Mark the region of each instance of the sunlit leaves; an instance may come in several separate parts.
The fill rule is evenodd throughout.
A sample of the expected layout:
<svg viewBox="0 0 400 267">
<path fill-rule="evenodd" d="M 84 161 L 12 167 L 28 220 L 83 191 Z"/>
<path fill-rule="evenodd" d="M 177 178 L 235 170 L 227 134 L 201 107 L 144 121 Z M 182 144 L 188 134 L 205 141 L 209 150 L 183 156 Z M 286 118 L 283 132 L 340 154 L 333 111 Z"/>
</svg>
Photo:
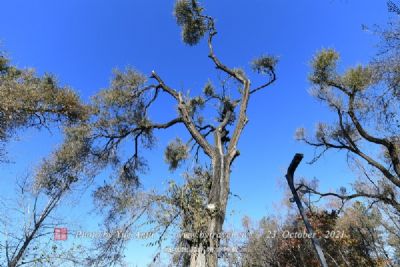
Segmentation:
<svg viewBox="0 0 400 267">
<path fill-rule="evenodd" d="M 201 15 L 202 9 L 199 5 L 196 0 L 178 0 L 175 5 L 174 14 L 177 20 L 178 25 L 182 27 L 182 38 L 184 42 L 190 45 L 196 45 L 204 35 L 207 29 L 206 21 Z"/>
<path fill-rule="evenodd" d="M 319 83 L 325 83 L 331 79 L 336 79 L 336 70 L 337 62 L 339 58 L 339 54 L 335 51 L 331 49 L 326 49 L 328 50 L 323 50 L 317 54 L 314 58 L 311 63 L 312 65 L 313 71 L 309 78 L 311 82 L 318 84 Z"/>
<path fill-rule="evenodd" d="M 305 129 L 302 127 L 298 128 L 297 127 L 295 134 L 295 139 L 298 140 L 304 140 L 306 134 L 305 133 Z"/>
<path fill-rule="evenodd" d="M 202 240 L 198 238 L 200 234 L 207 231 L 207 222 L 210 214 L 207 208 L 207 200 L 211 185 L 211 174 L 209 169 L 197 167 L 192 172 L 184 174 L 185 183 L 182 185 L 178 185 L 171 180 L 167 195 L 171 203 L 170 210 L 174 205 L 180 212 L 181 220 L 179 225 L 180 237 L 176 242 L 176 246 L 190 249 L 189 243 L 194 244 L 192 243 L 206 242 L 204 238 Z M 186 262 L 188 254 L 179 252 L 174 255 L 173 260 L 174 265 L 179 265 L 178 262 Z"/>
<path fill-rule="evenodd" d="M 139 186 L 140 182 L 139 175 L 145 173 L 147 166 L 146 160 L 142 158 L 137 156 L 133 156 L 127 161 L 123 165 L 120 169 L 120 174 L 119 178 L 121 182 L 128 186 L 135 188 Z"/>
<path fill-rule="evenodd" d="M 94 156 L 95 162 L 99 167 L 112 166 L 118 173 L 117 177 L 121 183 L 121 190 L 128 190 L 132 195 L 140 182 L 139 175 L 144 172 L 147 166 L 145 160 L 139 156 L 139 147 L 151 148 L 155 142 L 151 125 L 152 124 L 147 115 L 147 110 L 150 105 L 151 94 L 146 91 L 146 79 L 140 72 L 128 67 L 125 71 L 115 70 L 109 87 L 101 91 L 94 98 L 94 113 L 90 125 L 92 129 L 94 142 L 92 149 Z M 123 142 L 134 142 L 134 155 L 126 159 L 119 149 Z"/>
<path fill-rule="evenodd" d="M 342 80 L 344 86 L 353 90 L 363 90 L 372 84 L 373 80 L 372 78 L 373 74 L 370 68 L 366 67 L 358 66 L 354 68 L 351 68 L 343 75 Z"/>
<path fill-rule="evenodd" d="M 204 87 L 203 90 L 204 95 L 208 97 L 213 97 L 215 94 L 215 89 L 213 85 L 209 80 Z"/>
<path fill-rule="evenodd" d="M 131 68 L 128 68 L 124 71 L 114 70 L 113 77 L 111 81 L 110 87 L 101 91 L 98 95 L 94 97 L 94 101 L 99 110 L 106 112 L 116 112 L 120 109 L 125 108 L 131 108 L 137 106 L 141 104 L 143 95 L 142 94 L 141 88 L 146 81 L 145 77 L 140 73 Z"/>
<path fill-rule="evenodd" d="M 165 161 L 169 164 L 169 168 L 170 170 L 174 170 L 179 167 L 182 162 L 188 158 L 189 154 L 187 145 L 183 143 L 181 139 L 177 138 L 173 141 L 174 142 L 169 143 L 165 151 Z"/>
<path fill-rule="evenodd" d="M 241 77 L 246 77 L 246 75 L 245 71 L 241 68 L 234 68 L 233 71 L 234 72 Z"/>
<path fill-rule="evenodd" d="M 278 59 L 274 56 L 264 55 L 252 61 L 251 64 L 252 69 L 258 73 L 263 74 L 267 74 L 272 71 L 275 67 L 278 61 Z"/>
<path fill-rule="evenodd" d="M 8 67 L 8 59 L 3 56 L 0 56 L 0 73 L 2 73 L 6 71 Z"/>
<path fill-rule="evenodd" d="M 37 190 L 45 190 L 46 193 L 50 195 L 55 195 L 68 189 L 70 185 L 77 181 L 85 172 L 89 175 L 91 174 L 85 167 L 88 161 L 89 154 L 91 143 L 90 132 L 90 128 L 85 125 L 81 125 L 73 128 L 67 128 L 65 133 L 66 137 L 62 146 L 58 149 L 47 159 L 43 162 L 36 175 L 35 186 Z"/>
<path fill-rule="evenodd" d="M 41 127 L 48 127 L 50 122 L 59 121 L 74 123 L 87 119 L 88 110 L 86 106 L 82 104 L 77 94 L 67 87 L 63 87 L 59 86 L 54 76 L 47 74 L 41 77 L 35 74 L 34 70 L 28 70 L 18 69 L 10 64 L 7 58 L 0 56 L 0 142 L 5 141 L 14 134 L 16 130 L 22 127 L 28 127 L 32 126 Z"/>
</svg>

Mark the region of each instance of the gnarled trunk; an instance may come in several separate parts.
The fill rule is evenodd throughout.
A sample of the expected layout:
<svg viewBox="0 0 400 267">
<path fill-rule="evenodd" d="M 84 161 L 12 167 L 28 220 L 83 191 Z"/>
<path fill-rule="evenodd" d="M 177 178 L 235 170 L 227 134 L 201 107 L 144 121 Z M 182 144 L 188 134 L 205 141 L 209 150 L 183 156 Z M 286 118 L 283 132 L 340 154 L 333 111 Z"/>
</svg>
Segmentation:
<svg viewBox="0 0 400 267">
<path fill-rule="evenodd" d="M 209 213 L 207 225 L 207 232 L 201 240 L 202 244 L 197 244 L 196 247 L 191 248 L 190 267 L 216 267 L 218 262 L 218 253 L 220 242 L 220 238 L 225 217 L 226 210 L 229 190 L 230 164 L 226 156 L 221 153 L 212 159 L 212 169 L 213 167 L 211 188 L 208 199 L 208 204 L 207 208 Z"/>
</svg>

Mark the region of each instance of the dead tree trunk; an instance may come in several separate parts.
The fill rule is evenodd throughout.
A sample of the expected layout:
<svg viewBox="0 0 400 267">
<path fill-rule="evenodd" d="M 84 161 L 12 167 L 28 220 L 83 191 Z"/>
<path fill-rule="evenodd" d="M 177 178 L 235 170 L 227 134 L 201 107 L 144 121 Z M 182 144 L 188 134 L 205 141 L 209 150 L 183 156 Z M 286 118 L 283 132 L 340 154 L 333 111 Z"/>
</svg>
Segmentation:
<svg viewBox="0 0 400 267">
<path fill-rule="evenodd" d="M 286 175 L 286 179 L 293 196 L 293 199 L 297 206 L 308 233 L 310 235 L 313 247 L 314 248 L 321 266 L 324 267 L 328 267 L 327 263 L 320 244 L 318 239 L 316 238 L 313 230 L 311 224 L 310 224 L 306 215 L 301 201 L 299 197 L 296 189 L 294 185 L 294 173 L 296 169 L 300 163 L 303 158 L 303 154 L 299 154 L 297 153 L 292 160 L 289 167 Z"/>
</svg>

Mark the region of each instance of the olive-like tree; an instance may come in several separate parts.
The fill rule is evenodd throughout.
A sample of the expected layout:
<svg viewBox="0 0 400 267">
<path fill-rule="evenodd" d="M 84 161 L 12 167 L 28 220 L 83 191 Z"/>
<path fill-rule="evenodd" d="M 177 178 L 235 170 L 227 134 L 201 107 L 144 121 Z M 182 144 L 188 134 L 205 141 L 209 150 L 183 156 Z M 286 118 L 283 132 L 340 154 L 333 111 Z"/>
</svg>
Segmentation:
<svg viewBox="0 0 400 267">
<path fill-rule="evenodd" d="M 400 21 L 397 15 L 385 29 L 375 29 L 382 37 L 381 48 L 377 56 L 368 64 L 364 66 L 360 65 L 353 67 L 341 74 L 337 69 L 339 55 L 336 51 L 329 49 L 324 50 L 317 54 L 312 61 L 313 70 L 309 78 L 313 86 L 312 93 L 317 99 L 324 103 L 338 116 L 334 124 L 319 123 L 314 138 L 306 136 L 303 128 L 297 131 L 297 138 L 316 148 L 321 152 L 316 159 L 329 150 L 345 151 L 354 164 L 360 171 L 361 180 L 355 184 L 355 194 L 347 194 L 345 189 L 338 193 L 321 193 L 311 189 L 313 193 L 321 195 L 338 197 L 344 201 L 358 197 L 362 197 L 387 204 L 399 215 L 400 211 L 400 201 L 399 197 L 400 183 L 400 115 L 399 110 L 400 88 Z M 388 6 L 394 13 L 396 7 L 393 3 Z"/>
<path fill-rule="evenodd" d="M 0 161 L 4 161 L 4 146 L 18 130 L 31 127 L 42 128 L 50 127 L 50 123 L 59 122 L 64 122 L 68 124 L 84 119 L 87 113 L 86 107 L 81 102 L 78 95 L 74 91 L 69 88 L 58 85 L 54 76 L 47 74 L 41 77 L 37 75 L 33 69 L 21 69 L 11 64 L 9 59 L 4 54 L 0 52 L 0 143 L 1 147 L 0 152 L 1 157 Z"/>
<path fill-rule="evenodd" d="M 88 151 L 90 143 L 85 140 L 85 129 L 79 128 L 68 128 L 65 133 L 65 142 L 46 159 L 42 163 L 36 172 L 17 183 L 18 187 L 14 198 L 10 199 L 0 198 L 1 207 L 0 212 L 1 217 L 0 222 L 1 227 L 0 232 L 0 265 L 9 267 L 24 266 L 54 266 L 58 264 L 70 264 L 70 266 L 82 266 L 82 259 L 84 254 L 81 247 L 73 247 L 67 250 L 58 247 L 52 240 L 53 230 L 60 221 L 55 215 L 57 208 L 61 205 L 61 201 L 70 193 L 81 175 L 87 161 Z"/>
<path fill-rule="evenodd" d="M 65 143 L 49 158 L 43 163 L 36 174 L 28 176 L 20 186 L 14 199 L 5 199 L 1 195 L 0 224 L 0 265 L 6 265 L 10 267 L 45 263 L 51 253 L 45 256 L 45 252 L 37 253 L 41 247 L 43 239 L 48 233 L 48 227 L 52 221 L 52 215 L 62 199 L 70 190 L 71 185 L 77 181 L 78 169 L 82 167 L 84 152 L 84 145 L 88 145 L 81 130 L 78 134 L 74 134 L 78 129 L 71 128 L 66 131 Z M 70 127 L 87 118 L 88 108 L 80 100 L 78 95 L 70 88 L 60 86 L 52 75 L 48 74 L 41 76 L 37 75 L 33 69 L 22 69 L 12 65 L 8 58 L 1 54 L 0 59 L 0 163 L 6 165 L 5 148 L 7 142 L 21 130 L 33 127 L 38 129 L 51 127 L 55 124 Z"/>
<path fill-rule="evenodd" d="M 105 166 L 111 163 L 119 168 L 117 180 L 111 184 L 102 185 L 95 193 L 95 198 L 108 207 L 110 212 L 107 218 L 121 227 L 117 229 L 127 229 L 133 224 L 116 215 L 129 211 L 137 217 L 146 211 L 152 201 L 158 201 L 163 209 L 155 215 L 166 214 L 165 205 L 173 206 L 174 214 L 161 220 L 168 229 L 169 222 L 177 218 L 182 218 L 182 225 L 190 226 L 195 235 L 201 232 L 207 233 L 207 237 L 199 238 L 187 238 L 186 243 L 192 252 L 181 264 L 193 266 L 217 266 L 219 239 L 218 234 L 222 231 L 230 189 L 230 179 L 231 167 L 235 159 L 239 155 L 238 142 L 248 121 L 247 110 L 251 96 L 270 85 L 276 80 L 275 71 L 276 58 L 271 56 L 262 56 L 252 61 L 252 67 L 255 72 L 268 77 L 266 82 L 257 86 L 252 86 L 249 77 L 243 70 L 229 67 L 218 58 L 213 48 L 213 41 L 217 33 L 214 18 L 204 14 L 204 9 L 196 0 L 178 0 L 175 5 L 175 15 L 177 22 L 182 28 L 182 39 L 188 45 L 196 45 L 203 36 L 207 36 L 208 56 L 217 68 L 226 77 L 219 90 L 211 81 L 207 82 L 201 94 L 195 97 L 171 87 L 156 71 L 152 71 L 149 82 L 143 75 L 132 69 L 115 72 L 110 88 L 104 90 L 94 97 L 93 116 L 89 125 L 93 142 L 92 153 L 95 157 L 95 163 Z M 184 142 L 178 138 L 169 144 L 165 153 L 165 157 L 172 171 L 191 155 L 210 162 L 210 169 L 197 171 L 186 186 L 178 187 L 172 180 L 170 194 L 157 196 L 136 192 L 139 181 L 139 173 L 146 167 L 146 161 L 141 157 L 140 149 L 154 146 L 154 130 L 164 130 L 180 124 L 190 136 L 190 141 Z M 155 122 L 150 119 L 149 110 L 157 104 L 157 100 L 163 92 L 177 105 L 176 117 L 166 122 Z M 126 140 L 133 140 L 133 155 L 126 160 L 122 160 L 119 147 Z M 114 252 L 111 240 L 103 245 L 103 259 Z M 107 258 L 114 261 L 119 258 L 116 253 Z M 200 177 L 204 180 L 203 189 L 196 179 Z M 216 114 L 214 118 L 206 114 Z M 193 207 L 197 207 L 197 212 L 193 212 Z M 233 88 L 229 92 L 228 85 Z"/>
</svg>

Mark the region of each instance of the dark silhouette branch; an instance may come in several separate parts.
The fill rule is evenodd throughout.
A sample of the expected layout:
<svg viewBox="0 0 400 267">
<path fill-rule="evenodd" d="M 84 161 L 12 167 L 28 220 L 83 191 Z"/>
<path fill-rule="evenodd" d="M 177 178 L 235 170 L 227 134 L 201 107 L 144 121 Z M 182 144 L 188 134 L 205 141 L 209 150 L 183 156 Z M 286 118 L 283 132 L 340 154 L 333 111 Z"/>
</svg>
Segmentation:
<svg viewBox="0 0 400 267">
<path fill-rule="evenodd" d="M 324 267 L 328 267 L 325 257 L 318 239 L 316 238 L 313 230 L 311 225 L 308 220 L 307 215 L 306 215 L 301 201 L 296 189 L 294 185 L 294 174 L 298 166 L 303 158 L 303 154 L 297 154 L 293 158 L 289 166 L 287 171 L 286 178 L 288 185 L 292 193 L 294 201 L 298 208 L 300 214 L 302 218 L 308 233 L 311 237 L 311 240 L 321 266 Z"/>
</svg>

